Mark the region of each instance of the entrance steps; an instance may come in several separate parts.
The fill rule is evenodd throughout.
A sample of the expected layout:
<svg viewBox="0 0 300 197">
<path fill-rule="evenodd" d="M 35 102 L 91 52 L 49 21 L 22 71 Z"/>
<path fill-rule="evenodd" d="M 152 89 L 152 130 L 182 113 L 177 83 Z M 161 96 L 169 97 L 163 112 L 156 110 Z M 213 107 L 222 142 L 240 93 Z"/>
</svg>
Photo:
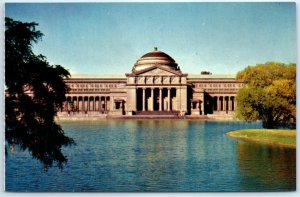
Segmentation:
<svg viewBox="0 0 300 197">
<path fill-rule="evenodd" d="M 176 116 L 176 118 L 179 114 L 179 111 L 137 111 L 135 115 L 138 116 Z"/>
</svg>

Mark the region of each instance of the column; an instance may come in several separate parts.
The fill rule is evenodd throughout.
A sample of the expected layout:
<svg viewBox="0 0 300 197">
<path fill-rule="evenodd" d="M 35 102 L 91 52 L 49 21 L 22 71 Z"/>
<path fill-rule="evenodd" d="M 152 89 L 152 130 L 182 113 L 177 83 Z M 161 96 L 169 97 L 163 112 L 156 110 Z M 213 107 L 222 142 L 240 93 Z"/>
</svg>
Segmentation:
<svg viewBox="0 0 300 197">
<path fill-rule="evenodd" d="M 215 96 L 216 97 L 215 101 L 216 100 L 215 104 L 216 106 L 216 110 L 214 111 L 218 111 L 218 98 L 219 97 Z"/>
<path fill-rule="evenodd" d="M 63 109 L 62 111 L 67 111 L 67 101 L 64 101 L 63 106 L 62 110 Z"/>
<path fill-rule="evenodd" d="M 86 111 L 90 111 L 90 97 L 88 95 L 87 100 L 87 107 Z"/>
<path fill-rule="evenodd" d="M 173 107 L 174 107 L 174 110 L 178 110 L 178 106 L 177 108 L 178 104 L 178 92 L 176 87 L 175 89 L 175 96 L 176 94 L 175 99 L 175 103 Z"/>
<path fill-rule="evenodd" d="M 204 97 L 202 101 L 199 102 L 201 102 L 200 107 L 201 105 L 201 115 L 204 115 Z"/>
<path fill-rule="evenodd" d="M 68 102 L 68 96 L 65 102 L 65 108 L 67 112 L 69 109 Z"/>
<path fill-rule="evenodd" d="M 96 111 L 96 97 L 94 95 L 93 100 L 93 111 Z"/>
<path fill-rule="evenodd" d="M 69 102 L 67 97 L 66 104 L 66 111 L 70 110 L 69 109 Z"/>
<path fill-rule="evenodd" d="M 110 106 L 112 107 L 110 107 L 112 111 L 116 109 L 115 108 L 114 97 L 110 97 L 110 103 L 111 101 Z"/>
<path fill-rule="evenodd" d="M 72 102 L 73 106 L 73 111 L 77 110 L 76 109 L 77 101 L 76 102 L 76 97 L 73 97 L 73 104 Z"/>
<path fill-rule="evenodd" d="M 61 112 L 65 111 L 65 100 L 62 104 L 61 108 L 59 108 L 60 113 Z"/>
<path fill-rule="evenodd" d="M 145 88 L 143 88 L 142 91 L 143 96 L 142 97 L 142 111 L 145 111 Z"/>
<path fill-rule="evenodd" d="M 104 111 L 107 111 L 107 97 L 105 95 L 104 100 Z"/>
<path fill-rule="evenodd" d="M 150 110 L 154 111 L 154 88 L 151 88 L 151 92 L 152 100 L 151 109 Z"/>
<path fill-rule="evenodd" d="M 99 111 L 102 111 L 102 98 L 103 97 L 99 96 Z"/>
<path fill-rule="evenodd" d="M 84 102 L 84 96 L 82 96 L 82 111 L 85 111 Z"/>
<path fill-rule="evenodd" d="M 218 103 L 217 111 L 220 111 L 221 109 L 221 97 L 219 95 L 217 98 L 217 105 Z"/>
<path fill-rule="evenodd" d="M 176 94 L 177 106 L 177 110 L 181 111 L 182 106 L 180 105 L 182 105 L 181 102 L 181 88 L 180 87 L 176 89 Z"/>
<path fill-rule="evenodd" d="M 229 97 L 229 104 L 228 109 L 229 107 L 228 111 L 232 111 L 232 102 L 231 98 L 233 97 Z"/>
<path fill-rule="evenodd" d="M 80 96 L 79 95 L 77 99 L 78 101 L 78 112 L 82 111 L 81 110 L 80 100 Z"/>
<path fill-rule="evenodd" d="M 90 97 L 90 101 L 89 102 L 90 106 L 89 111 L 93 111 L 93 105 L 92 107 L 93 103 L 93 97 Z"/>
<path fill-rule="evenodd" d="M 93 103 L 93 107 L 92 111 L 95 111 L 96 110 L 95 101 L 95 97 L 91 97 L 93 98 L 92 103 Z"/>
<path fill-rule="evenodd" d="M 76 107 L 76 111 L 79 111 L 79 96 L 77 96 Z"/>
<path fill-rule="evenodd" d="M 97 96 L 93 99 L 95 99 L 95 106 L 94 110 L 97 111 L 99 111 L 99 96 L 98 99 L 98 103 L 97 100 Z"/>
<path fill-rule="evenodd" d="M 227 97 L 223 96 L 223 111 L 226 111 L 226 98 Z"/>
<path fill-rule="evenodd" d="M 159 88 L 159 111 L 162 111 L 162 88 Z"/>
<path fill-rule="evenodd" d="M 168 101 L 167 99 L 168 103 L 168 111 L 170 111 L 170 105 L 171 107 L 170 102 L 170 88 L 166 89 L 168 90 Z"/>
<path fill-rule="evenodd" d="M 75 98 L 71 97 L 70 107 L 70 111 L 73 111 L 73 105 L 74 99 Z"/>
<path fill-rule="evenodd" d="M 93 111 L 93 105 L 92 107 L 93 102 L 93 98 L 91 97 L 89 97 L 89 111 Z"/>
<path fill-rule="evenodd" d="M 235 99 L 233 99 L 234 105 L 234 111 L 236 111 L 237 107 L 237 102 L 236 97 L 232 97 Z"/>
<path fill-rule="evenodd" d="M 76 112 L 78 108 L 78 96 L 76 96 L 75 102 L 75 106 L 74 107 Z"/>
<path fill-rule="evenodd" d="M 99 111 L 102 111 L 102 105 L 101 96 L 99 96 Z"/>
</svg>

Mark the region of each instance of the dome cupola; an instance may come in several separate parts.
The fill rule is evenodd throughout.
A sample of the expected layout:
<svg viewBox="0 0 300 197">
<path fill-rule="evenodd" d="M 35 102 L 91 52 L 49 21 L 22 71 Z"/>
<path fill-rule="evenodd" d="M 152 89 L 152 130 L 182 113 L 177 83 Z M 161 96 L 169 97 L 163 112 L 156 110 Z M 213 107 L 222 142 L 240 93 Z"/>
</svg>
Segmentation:
<svg viewBox="0 0 300 197">
<path fill-rule="evenodd" d="M 158 51 L 157 47 L 155 47 L 153 51 L 145 54 L 140 58 L 136 61 L 132 70 L 134 72 L 140 71 L 153 66 L 157 66 L 162 67 L 173 70 L 180 71 L 180 69 L 178 65 L 172 57 L 171 57 L 167 54 L 161 51 Z"/>
</svg>

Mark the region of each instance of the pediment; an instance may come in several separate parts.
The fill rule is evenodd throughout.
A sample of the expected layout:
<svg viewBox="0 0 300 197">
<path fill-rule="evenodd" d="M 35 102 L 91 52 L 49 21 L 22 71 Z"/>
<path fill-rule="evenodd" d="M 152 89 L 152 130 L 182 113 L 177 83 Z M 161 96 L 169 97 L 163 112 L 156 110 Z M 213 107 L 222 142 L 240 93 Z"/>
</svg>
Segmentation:
<svg viewBox="0 0 300 197">
<path fill-rule="evenodd" d="M 145 73 L 140 73 L 139 76 L 175 76 L 175 74 L 161 69 L 159 68 L 157 68 L 149 71 L 143 72 Z"/>
<path fill-rule="evenodd" d="M 136 73 L 135 74 L 135 75 L 142 76 L 180 76 L 181 74 L 181 73 L 177 71 L 171 70 L 165 68 L 161 68 L 156 66 L 155 67 L 151 67 L 153 68 L 143 70 Z"/>
</svg>

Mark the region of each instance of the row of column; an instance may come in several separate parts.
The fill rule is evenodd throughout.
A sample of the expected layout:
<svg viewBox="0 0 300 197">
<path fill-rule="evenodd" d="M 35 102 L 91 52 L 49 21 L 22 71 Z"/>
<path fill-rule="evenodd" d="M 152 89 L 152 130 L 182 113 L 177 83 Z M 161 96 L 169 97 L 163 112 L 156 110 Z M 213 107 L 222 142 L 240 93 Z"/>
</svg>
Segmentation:
<svg viewBox="0 0 300 197">
<path fill-rule="evenodd" d="M 100 96 L 94 97 L 84 97 L 78 96 L 80 97 L 74 96 L 68 96 L 66 101 L 65 102 L 63 111 L 107 111 L 108 109 L 108 103 L 109 103 L 111 99 L 107 96 L 103 96 L 99 97 Z"/>
<path fill-rule="evenodd" d="M 159 109 L 157 110 L 162 111 L 166 109 L 163 109 L 163 89 L 167 89 L 167 107 L 166 111 L 170 111 L 171 109 L 171 88 L 158 88 L 159 90 L 159 97 L 158 102 L 159 100 L 158 106 L 159 104 Z M 142 111 L 146 111 L 146 89 L 148 88 L 142 88 Z M 154 111 L 154 106 L 155 100 L 154 92 L 156 88 L 151 88 L 151 93 L 152 105 L 150 109 Z M 137 99 L 137 102 L 139 102 L 139 99 Z M 175 90 L 176 92 L 176 89 Z"/>
<path fill-rule="evenodd" d="M 237 107 L 236 97 L 234 96 L 215 96 L 214 98 L 216 105 L 214 108 L 215 111 L 235 111 Z"/>
<path fill-rule="evenodd" d="M 63 111 L 106 111 L 110 109 L 114 109 L 115 107 L 113 102 L 113 98 L 106 96 L 67 96 L 67 100 L 64 104 Z M 156 111 L 157 109 L 157 102 L 155 102 L 155 95 L 154 97 L 155 91 L 159 90 L 158 108 L 159 112 L 164 110 L 167 111 L 173 110 L 174 106 L 171 107 L 172 103 L 171 98 L 171 88 L 155 88 L 151 88 L 151 97 L 152 101 L 151 106 L 148 110 L 154 110 L 154 103 L 156 103 Z M 235 111 L 237 107 L 236 96 L 214 96 L 213 109 L 215 111 Z M 137 102 L 141 102 L 142 106 L 142 111 L 146 111 L 146 88 L 142 88 L 142 98 L 137 100 Z M 167 96 L 163 99 L 163 89 L 167 89 Z M 202 106 L 203 102 L 201 104 L 201 110 L 203 110 L 205 106 Z M 167 106 L 162 102 L 166 99 Z M 197 110 L 199 106 L 200 108 L 200 103 L 197 103 Z M 174 88 L 176 96 L 177 89 Z"/>
</svg>

